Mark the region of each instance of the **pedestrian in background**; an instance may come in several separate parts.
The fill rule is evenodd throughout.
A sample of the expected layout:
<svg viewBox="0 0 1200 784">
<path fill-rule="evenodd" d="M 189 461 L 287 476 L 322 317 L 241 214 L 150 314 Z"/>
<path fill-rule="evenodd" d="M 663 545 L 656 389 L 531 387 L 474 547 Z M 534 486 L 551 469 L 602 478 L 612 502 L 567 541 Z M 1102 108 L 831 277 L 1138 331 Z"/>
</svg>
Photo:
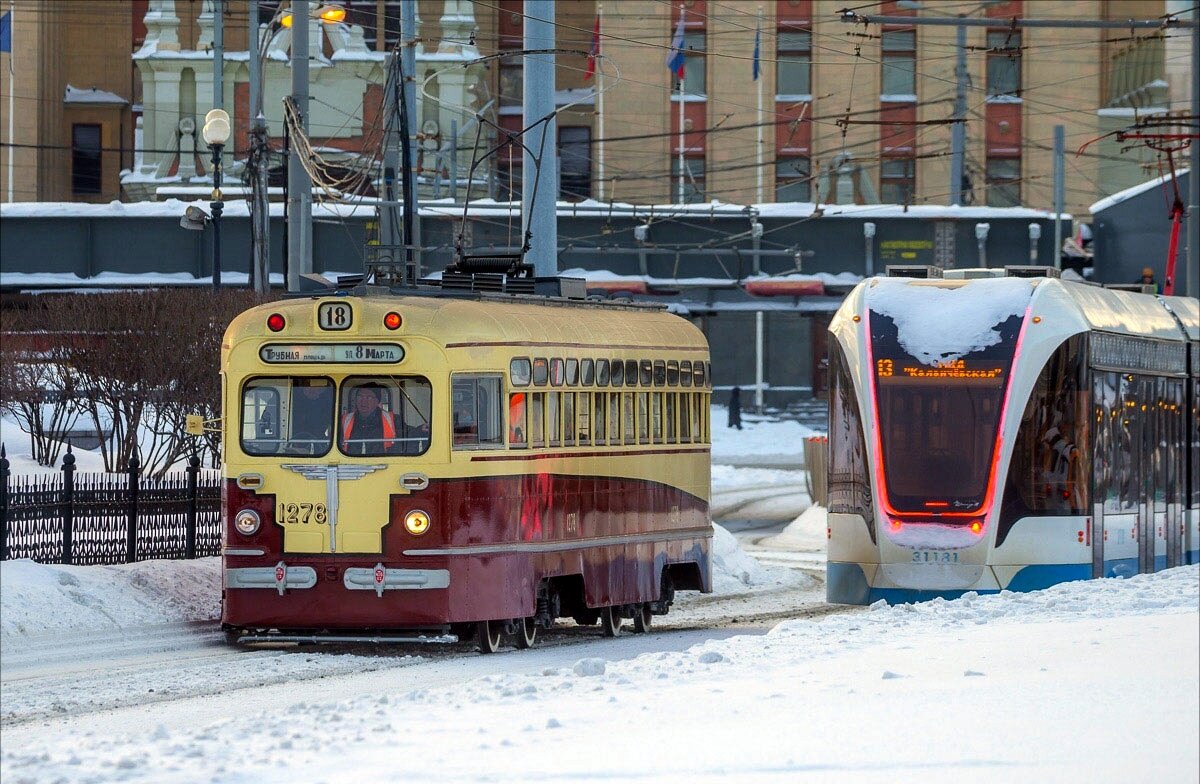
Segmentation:
<svg viewBox="0 0 1200 784">
<path fill-rule="evenodd" d="M 735 386 L 732 390 L 730 395 L 728 407 L 729 406 L 728 427 L 732 428 L 735 427 L 740 430 L 742 429 L 740 410 L 741 405 L 740 400 L 741 392 L 740 387 Z"/>
</svg>

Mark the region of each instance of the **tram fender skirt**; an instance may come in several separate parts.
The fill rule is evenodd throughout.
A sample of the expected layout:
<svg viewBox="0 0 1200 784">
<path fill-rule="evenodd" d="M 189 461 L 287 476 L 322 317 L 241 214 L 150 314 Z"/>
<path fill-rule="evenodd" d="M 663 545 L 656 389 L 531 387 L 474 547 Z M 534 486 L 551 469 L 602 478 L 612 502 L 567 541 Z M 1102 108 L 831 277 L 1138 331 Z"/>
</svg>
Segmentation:
<svg viewBox="0 0 1200 784">
<path fill-rule="evenodd" d="M 835 562 L 831 561 L 827 563 L 826 586 L 826 602 L 833 603 L 865 605 L 870 603 L 870 588 L 865 574 L 861 565 L 855 563 Z"/>
<path fill-rule="evenodd" d="M 1040 590 L 1064 582 L 1090 579 L 1092 575 L 1092 566 L 1089 562 L 1085 564 L 1037 564 L 1025 566 L 1015 573 L 1012 578 L 1004 588 L 1016 592 Z"/>
</svg>

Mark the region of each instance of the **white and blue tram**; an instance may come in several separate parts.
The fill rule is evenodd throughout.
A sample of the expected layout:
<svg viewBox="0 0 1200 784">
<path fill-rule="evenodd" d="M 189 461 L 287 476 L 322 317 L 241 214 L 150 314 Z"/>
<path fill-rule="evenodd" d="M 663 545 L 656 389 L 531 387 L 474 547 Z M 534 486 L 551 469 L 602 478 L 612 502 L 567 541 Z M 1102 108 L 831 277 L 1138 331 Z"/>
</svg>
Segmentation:
<svg viewBox="0 0 1200 784">
<path fill-rule="evenodd" d="M 853 289 L 831 322 L 827 600 L 840 603 L 905 602 L 1004 590 L 1027 591 L 1070 580 L 1132 575 L 1200 561 L 1200 309 L 1195 298 L 1159 296 L 1065 281 L 1034 268 L 944 271 L 912 267 L 896 276 L 869 279 Z"/>
</svg>

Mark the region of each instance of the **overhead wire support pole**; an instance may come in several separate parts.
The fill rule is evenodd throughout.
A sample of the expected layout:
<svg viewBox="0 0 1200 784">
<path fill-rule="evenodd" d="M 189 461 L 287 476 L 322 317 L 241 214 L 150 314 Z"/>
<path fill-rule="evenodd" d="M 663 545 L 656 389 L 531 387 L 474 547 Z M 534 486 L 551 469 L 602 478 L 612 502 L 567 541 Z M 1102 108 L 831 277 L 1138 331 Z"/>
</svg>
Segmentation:
<svg viewBox="0 0 1200 784">
<path fill-rule="evenodd" d="M 598 133 L 597 148 L 597 180 L 599 201 L 604 201 L 606 196 L 605 169 L 604 91 L 604 73 L 602 64 L 598 64 L 596 71 L 597 86 L 595 92 L 597 129 Z M 603 3 L 597 3 L 597 24 L 603 24 Z"/>
<path fill-rule="evenodd" d="M 523 82 L 523 124 L 531 129 L 529 141 L 523 145 L 522 164 L 522 204 L 523 244 L 529 243 L 528 259 L 532 262 L 536 277 L 551 277 L 558 274 L 556 204 L 558 190 L 557 123 L 555 117 L 555 55 L 551 53 L 525 55 Z M 524 0 L 524 49 L 529 50 L 552 50 L 555 46 L 555 4 L 553 0 Z"/>
<path fill-rule="evenodd" d="M 313 272 L 311 249 L 312 225 L 311 180 L 300 158 L 302 144 L 291 144 L 288 166 L 288 253 L 289 261 L 287 287 L 289 291 L 298 291 L 300 275 Z M 308 91 L 309 71 L 309 0 L 291 0 L 292 18 L 292 97 L 300 116 L 301 130 L 306 136 L 309 128 L 309 95 Z"/>
<path fill-rule="evenodd" d="M 1190 156 L 1187 243 L 1187 263 L 1179 277 L 1179 290 L 1189 297 L 1197 297 L 1200 290 L 1200 141 L 1194 139 L 1190 146 Z M 1200 27 L 1195 23 L 1200 14 L 1193 8 L 1193 21 L 1191 47 L 1191 114 L 1193 118 L 1200 117 Z"/>
<path fill-rule="evenodd" d="M 401 123 L 401 153 L 403 158 L 404 188 L 404 236 L 406 268 L 411 271 L 414 281 L 422 276 L 422 262 L 420 250 L 420 230 L 418 214 L 417 167 L 416 147 L 413 143 L 413 125 L 416 115 L 415 88 L 416 65 L 415 52 L 417 35 L 416 24 L 416 0 L 403 0 L 401 4 L 401 37 L 402 43 L 400 76 L 402 88 Z"/>
<path fill-rule="evenodd" d="M 956 87 L 954 109 L 954 123 L 951 129 L 951 163 L 949 192 L 952 205 L 961 205 L 963 201 L 963 182 L 965 171 L 966 121 L 967 117 L 967 80 L 968 76 L 966 52 L 967 40 L 967 28 L 960 24 L 957 28 L 957 36 L 955 76 Z"/>
<path fill-rule="evenodd" d="M 251 278 L 254 291 L 260 295 L 266 294 L 270 288 L 269 232 L 269 144 L 265 117 L 263 113 L 263 69 L 262 54 L 268 44 L 271 31 L 268 27 L 265 40 L 260 40 L 259 17 L 259 0 L 248 0 L 248 15 L 247 38 L 249 78 L 250 147 L 248 171 L 251 189 L 251 221 L 252 251 Z"/>
<path fill-rule="evenodd" d="M 1060 124 L 1054 126 L 1053 178 L 1055 219 L 1054 230 L 1054 266 L 1061 269 L 1062 263 L 1062 227 L 1061 220 L 1065 205 L 1065 126 Z"/>
</svg>

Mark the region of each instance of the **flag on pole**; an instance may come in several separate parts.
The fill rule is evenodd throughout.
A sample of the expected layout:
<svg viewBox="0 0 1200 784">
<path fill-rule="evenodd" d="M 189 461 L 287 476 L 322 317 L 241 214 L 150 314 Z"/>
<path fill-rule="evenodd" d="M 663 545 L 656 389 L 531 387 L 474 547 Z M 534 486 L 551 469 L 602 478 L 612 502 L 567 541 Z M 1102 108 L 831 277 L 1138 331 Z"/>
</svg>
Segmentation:
<svg viewBox="0 0 1200 784">
<path fill-rule="evenodd" d="M 671 50 L 666 60 L 666 65 L 681 82 L 684 78 L 686 62 L 684 40 L 685 23 L 684 18 L 684 10 L 681 6 L 679 21 L 677 25 L 671 46 Z"/>
<path fill-rule="evenodd" d="M 0 52 L 7 52 L 12 53 L 12 11 L 0 15 Z"/>
<path fill-rule="evenodd" d="M 756 31 L 753 55 L 752 73 L 754 81 L 758 81 L 761 72 L 760 57 L 760 51 L 761 27 L 759 26 Z"/>
<path fill-rule="evenodd" d="M 595 20 L 591 47 L 588 58 L 586 70 L 583 78 L 586 80 L 590 79 L 596 72 L 596 59 L 600 52 L 601 21 L 598 14 Z"/>
</svg>

